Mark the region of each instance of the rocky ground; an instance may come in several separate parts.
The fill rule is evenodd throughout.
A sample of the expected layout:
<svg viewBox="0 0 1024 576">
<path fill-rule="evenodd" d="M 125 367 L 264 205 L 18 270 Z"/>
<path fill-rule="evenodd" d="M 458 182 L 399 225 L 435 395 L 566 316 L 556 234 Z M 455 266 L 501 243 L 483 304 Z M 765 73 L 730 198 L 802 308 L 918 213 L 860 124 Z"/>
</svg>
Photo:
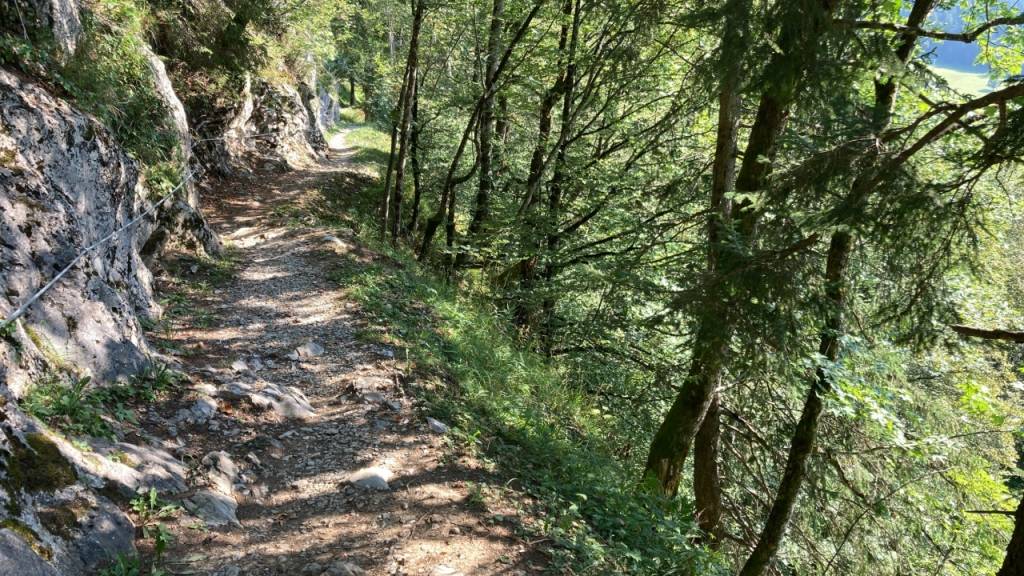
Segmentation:
<svg viewBox="0 0 1024 576">
<path fill-rule="evenodd" d="M 531 574 L 540 572 L 544 557 L 517 536 L 521 517 L 517 501 L 480 488 L 496 482 L 478 463 L 454 450 L 447 426 L 418 412 L 416 399 L 404 387 L 402 352 L 365 343 L 357 337 L 363 322 L 358 308 L 329 274 L 342 258 L 373 259 L 352 235 L 300 224 L 288 217 L 289 209 L 341 171 L 354 171 L 342 134 L 334 138 L 328 160 L 304 169 L 282 174 L 258 174 L 220 183 L 207 210 L 234 264 L 217 270 L 183 259 L 170 267 L 158 284 L 183 319 L 158 328 L 152 336 L 189 377 L 187 393 L 151 407 L 141 420 L 140 435 L 159 441 L 186 464 L 187 492 L 177 500 L 187 512 L 162 520 L 175 538 L 162 560 L 163 569 L 173 574 L 336 576 L 355 575 L 463 575 Z M 204 287 L 186 299 L 177 294 L 187 283 Z M 153 555 L 153 538 L 143 538 L 138 545 Z"/>
</svg>

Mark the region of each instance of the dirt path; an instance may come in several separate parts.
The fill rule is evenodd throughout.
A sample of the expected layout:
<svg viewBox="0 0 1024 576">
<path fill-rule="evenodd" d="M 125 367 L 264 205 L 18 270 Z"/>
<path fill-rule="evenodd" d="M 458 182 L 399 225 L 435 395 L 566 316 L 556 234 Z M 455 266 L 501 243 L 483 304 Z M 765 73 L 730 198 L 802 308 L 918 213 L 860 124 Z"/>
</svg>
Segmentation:
<svg viewBox="0 0 1024 576">
<path fill-rule="evenodd" d="M 172 574 L 265 575 L 485 575 L 538 573 L 538 558 L 514 534 L 515 509 L 491 502 L 482 506 L 476 486 L 490 480 L 471 460 L 451 457 L 444 430 L 419 415 L 399 384 L 400 362 L 394 351 L 357 340 L 360 312 L 330 277 L 331 268 L 346 257 L 373 258 L 350 239 L 331 231 L 289 223 L 288 209 L 317 187 L 328 185 L 335 172 L 352 170 L 343 134 L 334 138 L 329 159 L 309 168 L 285 174 L 259 175 L 224 183 L 212 196 L 211 220 L 229 248 L 235 267 L 229 274 L 180 261 L 179 272 L 206 289 L 179 306 L 186 321 L 165 333 L 163 345 L 172 349 L 191 379 L 187 396 L 150 411 L 146 433 L 165 438 L 192 468 L 188 505 L 195 506 L 201 492 L 237 500 L 237 525 L 205 526 L 186 513 L 169 522 L 176 539 L 165 556 L 164 569 Z M 212 401 L 217 410 L 202 411 Z"/>
</svg>

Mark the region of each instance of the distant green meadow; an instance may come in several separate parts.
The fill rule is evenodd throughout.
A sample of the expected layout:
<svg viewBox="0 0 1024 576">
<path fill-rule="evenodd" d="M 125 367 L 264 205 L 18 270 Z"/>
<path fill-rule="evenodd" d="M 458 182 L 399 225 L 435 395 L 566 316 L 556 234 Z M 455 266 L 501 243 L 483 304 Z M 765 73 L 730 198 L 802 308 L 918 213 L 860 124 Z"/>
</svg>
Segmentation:
<svg viewBox="0 0 1024 576">
<path fill-rule="evenodd" d="M 985 73 L 971 72 L 936 66 L 932 66 L 931 70 L 944 79 L 948 83 L 950 87 L 959 92 L 971 95 L 980 95 L 991 91 L 992 89 L 989 76 Z"/>
</svg>

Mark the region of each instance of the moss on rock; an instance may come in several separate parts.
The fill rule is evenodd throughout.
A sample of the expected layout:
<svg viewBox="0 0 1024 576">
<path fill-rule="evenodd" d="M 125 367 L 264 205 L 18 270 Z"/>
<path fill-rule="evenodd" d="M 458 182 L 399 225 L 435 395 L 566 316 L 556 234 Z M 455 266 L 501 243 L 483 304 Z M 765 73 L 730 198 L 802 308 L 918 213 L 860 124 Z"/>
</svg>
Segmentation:
<svg viewBox="0 0 1024 576">
<path fill-rule="evenodd" d="M 16 440 L 11 442 L 15 452 L 8 462 L 8 481 L 11 488 L 22 489 L 29 491 L 57 490 L 77 481 L 77 474 L 73 466 L 64 456 L 54 442 L 43 433 L 36 432 L 25 435 L 27 447 Z"/>
<path fill-rule="evenodd" d="M 7 529 L 22 538 L 32 549 L 35 553 L 45 560 L 50 561 L 53 556 L 52 550 L 45 546 L 36 532 L 26 525 L 13 517 L 0 521 L 0 529 Z"/>
<path fill-rule="evenodd" d="M 72 529 L 78 526 L 79 520 L 79 511 L 71 505 L 66 505 L 53 508 L 38 510 L 37 515 L 42 525 L 52 534 L 58 535 L 66 539 L 71 539 L 73 536 Z"/>
</svg>

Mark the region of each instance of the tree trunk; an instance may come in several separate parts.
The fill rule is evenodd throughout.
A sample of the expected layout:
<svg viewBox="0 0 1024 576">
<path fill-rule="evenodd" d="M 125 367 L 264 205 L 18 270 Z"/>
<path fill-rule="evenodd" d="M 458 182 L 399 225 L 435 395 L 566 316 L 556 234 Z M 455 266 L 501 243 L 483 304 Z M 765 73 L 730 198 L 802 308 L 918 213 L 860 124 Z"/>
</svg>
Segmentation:
<svg viewBox="0 0 1024 576">
<path fill-rule="evenodd" d="M 823 409 L 823 397 L 831 391 L 832 385 L 827 369 L 818 367 L 815 382 L 807 396 L 803 410 L 792 439 L 786 467 L 772 507 L 763 527 L 757 544 L 740 572 L 740 576 L 761 576 L 774 558 L 786 529 L 804 478 L 808 459 L 813 452 L 821 413 Z M 853 241 L 851 234 L 843 231 L 833 235 L 830 244 L 825 272 L 826 296 L 831 309 L 820 340 L 819 354 L 831 362 L 835 362 L 839 354 L 840 339 L 844 333 L 843 312 L 846 305 L 846 278 Z"/>
<path fill-rule="evenodd" d="M 565 184 L 567 167 L 566 162 L 573 122 L 576 75 L 576 55 L 581 21 L 580 0 L 572 1 L 566 0 L 563 5 L 564 18 L 572 17 L 572 24 L 565 61 L 565 70 L 562 83 L 562 104 L 560 128 L 551 183 L 549 190 L 546 241 L 547 261 L 541 274 L 546 288 L 542 302 L 542 315 L 541 340 L 544 351 L 549 353 L 553 343 L 556 304 L 551 286 L 558 272 L 553 260 L 561 242 L 560 225 L 563 189 Z"/>
<path fill-rule="evenodd" d="M 644 473 L 646 485 L 668 495 L 675 495 L 680 480 L 679 476 L 697 431 L 711 401 L 725 366 L 725 356 L 734 330 L 733 303 L 719 301 L 715 293 L 731 293 L 728 286 L 708 288 L 711 308 L 705 310 L 699 321 L 690 368 L 679 394 L 653 440 Z M 831 19 L 831 14 L 839 0 L 800 0 L 790 3 L 777 43 L 780 49 L 767 64 L 763 76 L 767 79 L 734 188 L 741 192 L 755 192 L 763 189 L 770 174 L 777 141 L 805 71 L 814 58 L 819 38 Z M 721 250 L 717 256 L 721 278 L 730 279 L 732 270 L 742 270 L 746 265 L 743 246 L 750 246 L 755 237 L 758 215 L 750 201 L 735 206 L 735 233 L 732 241 L 741 247 L 733 251 Z M 742 12 L 729 14 L 731 19 L 738 18 Z M 727 30 L 733 26 L 733 22 L 726 22 Z"/>
<path fill-rule="evenodd" d="M 422 192 L 421 181 L 421 166 L 419 160 L 419 139 L 420 135 L 419 114 L 419 90 L 417 89 L 413 95 L 412 122 L 410 140 L 410 157 L 412 168 L 414 194 L 410 213 L 410 217 L 405 229 L 407 233 L 413 233 L 417 230 L 418 226 L 420 204 Z"/>
<path fill-rule="evenodd" d="M 552 125 L 552 113 L 564 84 L 564 67 L 555 83 L 547 92 L 540 105 L 537 137 L 531 158 L 524 197 L 518 211 L 523 220 L 522 227 L 525 236 L 524 245 L 530 246 L 518 278 L 520 296 L 517 302 L 514 316 L 516 324 L 523 328 L 535 326 L 535 304 L 527 301 L 532 295 L 536 272 L 537 252 L 539 248 L 538 235 L 540 228 L 534 207 L 539 196 L 539 191 L 547 165 L 548 152 L 547 148 Z M 563 24 L 559 44 L 559 53 L 564 53 L 568 40 L 568 24 Z"/>
<path fill-rule="evenodd" d="M 728 198 L 734 187 L 740 111 L 740 78 L 745 48 L 746 22 L 742 17 L 749 9 L 748 0 L 731 0 L 727 7 L 728 13 L 734 15 L 734 19 L 724 32 L 721 51 L 721 60 L 726 66 L 720 89 L 716 147 L 712 171 L 712 183 L 709 207 L 707 268 L 710 275 L 718 269 L 718 255 L 731 215 L 732 201 Z M 695 436 L 694 468 L 693 472 L 695 507 L 698 523 L 703 533 L 703 542 L 713 549 L 720 545 L 720 524 L 722 516 L 721 487 L 718 459 L 720 433 L 719 394 L 717 390 L 720 383 L 716 383 L 707 411 Z"/>
<path fill-rule="evenodd" d="M 350 75 L 349 78 L 349 107 L 351 108 L 355 107 L 356 103 L 355 87 L 356 85 L 354 76 Z"/>
<path fill-rule="evenodd" d="M 494 0 L 488 37 L 485 69 L 483 101 L 480 109 L 479 130 L 479 179 L 473 214 L 469 227 L 469 233 L 474 237 L 479 235 L 489 215 L 490 197 L 494 187 L 493 180 L 492 160 L 495 98 L 498 62 L 500 56 L 504 11 L 504 0 Z"/>
<path fill-rule="evenodd" d="M 827 370 L 819 367 L 814 385 L 810 389 L 799 421 L 793 436 L 785 470 L 770 511 L 761 532 L 758 542 L 741 571 L 739 576 L 761 576 L 772 562 L 784 535 L 806 474 L 807 462 L 815 447 L 818 426 L 823 408 L 823 397 L 833 388 Z M 833 232 L 830 241 L 825 274 L 825 295 L 830 307 L 820 338 L 819 354 L 834 363 L 841 353 L 840 344 L 845 332 L 843 317 L 847 303 L 848 267 L 855 239 L 846 229 Z M 896 85 L 892 77 L 875 83 L 875 101 L 872 113 L 872 130 L 875 135 L 882 133 L 888 126 L 895 101 Z M 851 186 L 850 197 L 856 201 L 871 192 L 875 168 L 866 168 Z M 936 0 L 918 0 L 912 8 L 907 24 L 909 29 L 916 29 L 922 24 Z M 917 40 L 915 34 L 904 34 L 895 54 L 903 64 L 907 63 Z M 872 164 L 877 165 L 877 156 Z"/>
<path fill-rule="evenodd" d="M 506 160 L 504 156 L 504 150 L 511 127 L 509 120 L 508 100 L 506 95 L 498 93 L 497 98 L 495 121 L 495 143 L 492 152 L 493 173 L 498 180 L 506 168 Z"/>
<path fill-rule="evenodd" d="M 395 180 L 392 195 L 392 214 L 390 224 L 392 240 L 397 242 L 400 232 L 402 220 L 401 215 L 406 158 L 408 154 L 409 142 L 409 128 L 411 120 L 413 104 L 418 87 L 417 82 L 418 52 L 419 36 L 424 13 L 424 0 L 416 0 L 413 10 L 413 23 L 410 38 L 406 68 L 406 88 L 401 108 L 401 118 L 398 129 L 399 137 L 399 149 L 395 167 Z"/>
<path fill-rule="evenodd" d="M 384 239 L 388 229 L 388 224 L 390 216 L 390 199 L 391 201 L 390 189 L 392 173 L 395 159 L 397 134 L 397 124 L 392 123 L 390 142 L 390 149 L 387 167 L 386 168 L 385 182 L 379 211 L 381 219 L 380 239 Z"/>
<path fill-rule="evenodd" d="M 428 257 L 433 239 L 437 229 L 444 220 L 446 212 L 446 206 L 455 199 L 450 198 L 455 192 L 455 186 L 462 181 L 456 174 L 470 136 L 475 128 L 484 97 L 489 96 L 486 91 L 478 100 L 461 138 L 460 143 L 449 165 L 442 188 L 442 192 L 438 208 L 432 216 L 426 222 L 418 259 L 422 261 Z M 495 80 L 501 76 L 515 48 L 522 39 L 536 15 L 546 0 L 536 0 L 530 11 L 519 25 L 514 35 L 505 50 L 495 74 Z"/>
<path fill-rule="evenodd" d="M 1024 576 L 1024 499 L 1022 499 L 1018 506 L 1015 515 L 1015 527 L 1007 548 L 1007 553 L 1002 566 L 996 576 Z"/>
<path fill-rule="evenodd" d="M 704 419 L 695 437 L 693 483 L 694 481 L 695 511 L 698 523 L 703 534 L 700 542 L 716 550 L 721 545 L 721 521 L 723 514 L 721 494 L 721 482 L 718 463 L 719 456 L 720 426 L 719 396 L 717 391 L 713 396 Z"/>
</svg>

